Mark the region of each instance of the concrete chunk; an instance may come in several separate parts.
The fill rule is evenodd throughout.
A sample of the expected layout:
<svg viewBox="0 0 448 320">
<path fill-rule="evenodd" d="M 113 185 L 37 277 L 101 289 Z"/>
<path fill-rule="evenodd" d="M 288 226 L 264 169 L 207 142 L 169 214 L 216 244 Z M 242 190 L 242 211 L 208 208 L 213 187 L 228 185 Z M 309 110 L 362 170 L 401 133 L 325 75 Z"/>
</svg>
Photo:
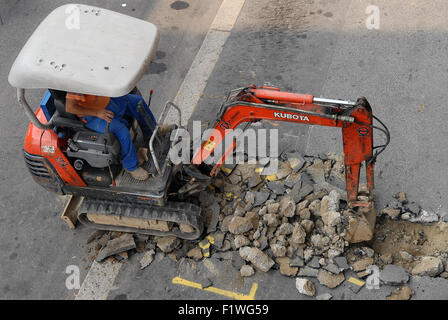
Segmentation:
<svg viewBox="0 0 448 320">
<path fill-rule="evenodd" d="M 179 239 L 173 236 L 167 236 L 160 238 L 157 242 L 157 247 L 159 247 L 159 249 L 166 253 L 169 253 L 175 249 L 179 243 Z"/>
<path fill-rule="evenodd" d="M 299 292 L 300 293 L 309 296 L 314 296 L 315 294 L 315 288 L 312 282 L 309 280 L 305 278 L 296 278 L 296 287 Z"/>
<path fill-rule="evenodd" d="M 233 217 L 229 224 L 228 229 L 231 233 L 236 234 L 241 234 L 246 232 L 252 229 L 253 225 L 249 219 L 245 217 L 240 217 L 236 216 L 234 217 Z"/>
<path fill-rule="evenodd" d="M 324 293 L 315 297 L 317 298 L 315 299 L 320 300 L 330 300 L 332 297 L 333 296 L 329 293 Z"/>
<path fill-rule="evenodd" d="M 318 277 L 319 283 L 326 286 L 330 288 L 335 288 L 341 284 L 345 279 L 345 277 L 343 273 L 336 275 L 326 270 L 321 269 L 319 272 Z"/>
<path fill-rule="evenodd" d="M 255 207 L 259 206 L 263 204 L 269 199 L 270 193 L 266 192 L 256 192 L 255 195 L 254 203 L 254 207 Z"/>
<path fill-rule="evenodd" d="M 241 257 L 245 260 L 250 262 L 258 269 L 264 272 L 268 272 L 275 263 L 270 257 L 263 252 L 257 248 L 246 247 L 242 247 L 239 251 Z"/>
<path fill-rule="evenodd" d="M 436 257 L 426 256 L 427 257 L 423 257 L 421 261 L 412 269 L 411 274 L 415 275 L 424 276 L 429 276 L 434 277 L 440 274 L 443 270 L 444 269 L 442 260 L 441 259 Z"/>
<path fill-rule="evenodd" d="M 386 265 L 380 273 L 380 280 L 383 284 L 392 285 L 401 285 L 407 283 L 409 280 L 409 275 L 407 271 L 403 268 L 399 266 L 393 265 Z"/>
<path fill-rule="evenodd" d="M 302 268 L 301 267 L 298 274 L 297 275 L 301 277 L 317 277 L 319 273 L 319 271 L 318 269 L 314 269 L 307 266 L 306 266 Z"/>
<path fill-rule="evenodd" d="M 350 266 L 348 264 L 347 259 L 343 256 L 338 256 L 333 258 L 334 263 L 342 270 L 346 270 L 350 268 Z"/>
<path fill-rule="evenodd" d="M 245 265 L 241 267 L 240 272 L 241 276 L 244 277 L 249 277 L 253 275 L 254 275 L 255 272 L 253 268 L 249 265 Z"/>
<path fill-rule="evenodd" d="M 146 251 L 142 258 L 139 262 L 141 267 L 141 269 L 143 269 L 150 265 L 152 262 L 154 257 L 155 251 L 151 249 L 152 250 Z"/>
<path fill-rule="evenodd" d="M 276 258 L 277 263 L 280 265 L 280 273 L 286 276 L 294 276 L 297 274 L 298 270 L 298 268 L 296 267 L 291 267 L 290 264 L 290 258 L 286 257 Z"/>
<path fill-rule="evenodd" d="M 109 241 L 103 249 L 98 255 L 96 259 L 97 262 L 101 262 L 108 257 L 136 248 L 136 245 L 132 234 L 126 233 L 119 237 Z"/>
</svg>

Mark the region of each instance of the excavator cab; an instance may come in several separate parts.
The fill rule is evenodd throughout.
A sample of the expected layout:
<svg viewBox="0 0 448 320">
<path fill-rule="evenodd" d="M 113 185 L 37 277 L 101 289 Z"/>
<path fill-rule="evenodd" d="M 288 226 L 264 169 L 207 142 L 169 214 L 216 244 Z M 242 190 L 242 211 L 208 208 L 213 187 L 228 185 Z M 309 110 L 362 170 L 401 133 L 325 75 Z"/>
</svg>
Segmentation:
<svg viewBox="0 0 448 320">
<path fill-rule="evenodd" d="M 130 94 L 129 99 L 139 103 L 138 112 L 142 114 L 149 127 L 154 131 L 157 126 L 157 122 L 136 85 L 149 66 L 156 52 L 159 39 L 158 29 L 151 23 L 99 8 L 88 6 L 71 4 L 57 8 L 41 23 L 29 39 L 14 62 L 9 77 L 9 82 L 17 89 L 19 102 L 24 108 L 32 123 L 25 144 L 25 152 L 33 155 L 33 144 L 40 144 L 40 150 L 62 150 L 67 160 L 82 177 L 78 179 L 72 172 L 63 183 L 93 186 L 109 186 L 120 171 L 120 144 L 113 134 L 109 132 L 101 134 L 87 128 L 77 116 L 66 111 L 66 92 L 72 92 L 111 97 L 119 97 Z M 48 89 L 36 114 L 31 109 L 25 97 L 25 89 L 43 89 Z M 54 144 L 46 145 L 35 139 L 42 131 L 52 130 L 55 135 Z M 126 119 L 134 141 L 138 139 L 136 119 Z M 64 178 L 66 171 L 59 175 Z"/>
<path fill-rule="evenodd" d="M 168 154 L 171 147 L 170 133 L 162 134 L 159 129 L 169 111 L 174 109 L 177 113 L 180 127 L 181 111 L 170 101 L 163 109 L 160 117 L 157 121 L 136 86 L 146 72 L 157 50 L 159 35 L 157 27 L 148 22 L 111 11 L 91 6 L 76 4 L 67 4 L 52 11 L 37 28 L 24 46 L 13 64 L 9 76 L 9 83 L 17 89 L 18 101 L 31 121 L 28 128 L 24 144 L 25 162 L 36 182 L 48 190 L 63 195 L 69 195 L 81 199 L 78 220 L 89 226 L 102 229 L 196 238 L 202 231 L 200 220 L 201 210 L 193 205 L 168 202 L 168 193 L 175 171 L 169 160 Z M 90 130 L 76 115 L 67 113 L 65 99 L 67 92 L 103 96 L 114 98 L 126 96 L 129 101 L 138 105 L 137 110 L 152 131 L 150 141 L 145 140 L 134 118 L 125 119 L 136 149 L 147 147 L 149 160 L 142 165 L 152 176 L 144 182 L 133 179 L 120 163 L 120 143 L 108 129 L 104 134 Z M 30 106 L 25 96 L 25 89 L 47 89 L 36 113 Z M 188 211 L 198 216 L 186 217 Z"/>
</svg>

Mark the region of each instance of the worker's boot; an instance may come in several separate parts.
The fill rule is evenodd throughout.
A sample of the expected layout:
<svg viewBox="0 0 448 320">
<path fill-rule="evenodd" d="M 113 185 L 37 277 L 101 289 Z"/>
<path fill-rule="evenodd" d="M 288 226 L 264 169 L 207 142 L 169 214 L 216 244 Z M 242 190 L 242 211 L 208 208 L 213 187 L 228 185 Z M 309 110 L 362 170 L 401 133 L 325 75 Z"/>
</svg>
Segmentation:
<svg viewBox="0 0 448 320">
<path fill-rule="evenodd" d="M 135 179 L 140 181 L 144 181 L 148 179 L 149 177 L 149 173 L 144 169 L 140 167 L 139 166 L 136 170 L 132 171 L 128 171 L 129 174 Z"/>
<path fill-rule="evenodd" d="M 145 162 L 149 161 L 148 152 L 149 151 L 148 148 L 141 147 L 137 152 L 138 159 L 139 165 L 141 165 Z"/>
<path fill-rule="evenodd" d="M 171 132 L 174 128 L 174 125 L 164 124 L 160 124 L 162 125 L 159 125 L 158 133 L 161 135 L 164 135 Z"/>
</svg>

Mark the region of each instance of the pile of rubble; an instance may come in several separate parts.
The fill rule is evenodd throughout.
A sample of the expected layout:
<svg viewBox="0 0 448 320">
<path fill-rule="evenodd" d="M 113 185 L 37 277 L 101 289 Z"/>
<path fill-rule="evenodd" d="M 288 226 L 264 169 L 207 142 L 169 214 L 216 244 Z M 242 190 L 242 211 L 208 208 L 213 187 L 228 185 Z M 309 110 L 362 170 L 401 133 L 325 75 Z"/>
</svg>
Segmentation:
<svg viewBox="0 0 448 320">
<path fill-rule="evenodd" d="M 354 212 L 347 209 L 345 186 L 344 161 L 343 156 L 334 154 L 322 155 L 318 157 L 303 157 L 297 153 L 288 153 L 278 162 L 279 168 L 274 175 L 264 175 L 266 167 L 259 164 L 241 164 L 232 168 L 222 168 L 228 175 L 214 181 L 210 188 L 200 194 L 197 200 L 206 215 L 206 231 L 202 240 L 188 241 L 170 237 L 159 237 L 113 233 L 97 234 L 96 260 L 101 261 L 107 258 L 120 260 L 128 258 L 121 252 L 132 250 L 144 253 L 140 263 L 142 268 L 148 267 L 157 251 L 176 261 L 183 259 L 201 260 L 212 256 L 220 260 L 232 260 L 233 267 L 237 267 L 242 277 L 251 277 L 257 271 L 266 272 L 277 269 L 283 276 L 296 277 L 296 287 L 300 293 L 314 297 L 316 291 L 311 278 L 315 278 L 320 284 L 333 289 L 346 281 L 345 270 L 354 271 L 358 282 L 354 281 L 353 291 L 359 290 L 364 283 L 361 279 L 366 278 L 371 272 L 369 266 L 381 263 L 384 268 L 381 273 L 383 283 L 403 285 L 409 280 L 408 270 L 413 274 L 436 276 L 442 274 L 446 261 L 438 257 L 426 257 L 414 263 L 411 271 L 399 266 L 391 265 L 392 261 L 385 255 L 380 256 L 370 247 L 360 245 L 350 246 L 348 244 L 369 240 L 374 232 L 366 226 L 363 230 L 358 218 L 354 220 Z M 408 203 L 404 194 L 396 195 L 397 201 L 381 212 L 395 219 L 416 212 L 412 203 Z M 368 234 L 366 239 L 358 238 L 356 233 L 352 232 L 353 221 L 357 222 L 362 235 Z M 392 294 L 392 298 L 407 296 L 408 290 L 404 288 Z M 332 295 L 324 294 L 318 299 L 329 299 Z M 415 214 L 409 220 L 423 216 Z M 123 248 L 120 253 L 117 245 Z"/>
<path fill-rule="evenodd" d="M 441 216 L 435 212 L 427 210 L 422 209 L 420 205 L 413 201 L 408 201 L 406 194 L 404 192 L 400 192 L 395 195 L 393 200 L 380 212 L 390 217 L 391 219 L 398 220 L 398 219 L 415 223 L 431 223 L 438 222 L 440 219 L 444 222 L 448 222 L 448 214 L 440 214 Z"/>
<path fill-rule="evenodd" d="M 345 239 L 347 223 L 345 204 L 341 204 L 341 196 L 345 199 L 345 192 L 329 183 L 325 179 L 332 176 L 343 181 L 343 163 L 340 157 L 306 160 L 297 154 L 288 154 L 286 161 L 280 161 L 278 171 L 273 175 L 263 176 L 263 168 L 257 165 L 244 164 L 238 165 L 222 183 L 220 192 L 211 191 L 202 193 L 199 199 L 206 212 L 209 223 L 207 230 L 214 239 L 214 248 L 218 251 L 237 250 L 242 258 L 249 263 L 240 270 L 243 276 L 253 275 L 253 267 L 266 273 L 272 268 L 279 268 L 281 274 L 288 276 L 316 274 L 318 270 L 313 268 L 322 266 L 338 275 L 341 269 L 333 263 L 333 259 L 341 255 L 349 244 Z"/>
</svg>

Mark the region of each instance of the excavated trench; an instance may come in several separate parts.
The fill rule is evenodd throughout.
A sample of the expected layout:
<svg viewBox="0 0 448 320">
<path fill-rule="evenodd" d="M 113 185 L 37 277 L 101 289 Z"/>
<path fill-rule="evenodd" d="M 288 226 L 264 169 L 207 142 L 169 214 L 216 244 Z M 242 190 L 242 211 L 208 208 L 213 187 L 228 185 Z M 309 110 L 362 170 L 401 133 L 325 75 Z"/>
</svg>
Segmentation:
<svg viewBox="0 0 448 320">
<path fill-rule="evenodd" d="M 407 252 L 415 258 L 427 256 L 434 256 L 448 251 L 448 224 L 442 222 L 429 224 L 427 225 L 405 221 L 393 220 L 386 217 L 381 217 L 377 222 L 374 238 L 372 242 L 372 249 L 381 256 L 391 254 L 393 259 L 393 263 L 408 268 L 414 263 L 403 258 L 401 252 Z M 381 264 L 381 259 L 378 263 Z"/>
</svg>

